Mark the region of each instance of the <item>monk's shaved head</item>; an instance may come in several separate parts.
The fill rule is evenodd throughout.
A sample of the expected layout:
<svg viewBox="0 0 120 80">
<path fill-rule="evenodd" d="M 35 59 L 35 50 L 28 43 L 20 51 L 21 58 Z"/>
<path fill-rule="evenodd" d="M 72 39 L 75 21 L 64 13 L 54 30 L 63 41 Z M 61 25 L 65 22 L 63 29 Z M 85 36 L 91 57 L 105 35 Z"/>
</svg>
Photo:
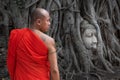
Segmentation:
<svg viewBox="0 0 120 80">
<path fill-rule="evenodd" d="M 33 25 L 34 21 L 36 21 L 37 19 L 41 19 L 45 17 L 47 17 L 45 16 L 49 14 L 48 11 L 47 11 L 44 9 L 40 8 L 36 8 L 36 9 L 32 11 L 31 16 L 31 22 Z"/>
</svg>

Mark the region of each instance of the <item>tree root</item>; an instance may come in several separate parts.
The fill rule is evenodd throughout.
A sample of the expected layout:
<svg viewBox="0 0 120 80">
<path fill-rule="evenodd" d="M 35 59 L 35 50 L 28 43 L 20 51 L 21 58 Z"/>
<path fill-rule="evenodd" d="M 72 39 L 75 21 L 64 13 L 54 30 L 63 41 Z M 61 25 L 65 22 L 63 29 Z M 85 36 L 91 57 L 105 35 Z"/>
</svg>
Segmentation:
<svg viewBox="0 0 120 80">
<path fill-rule="evenodd" d="M 92 75 L 98 78 L 98 80 L 102 80 L 100 76 L 96 73 L 90 73 L 90 75 Z"/>
</svg>

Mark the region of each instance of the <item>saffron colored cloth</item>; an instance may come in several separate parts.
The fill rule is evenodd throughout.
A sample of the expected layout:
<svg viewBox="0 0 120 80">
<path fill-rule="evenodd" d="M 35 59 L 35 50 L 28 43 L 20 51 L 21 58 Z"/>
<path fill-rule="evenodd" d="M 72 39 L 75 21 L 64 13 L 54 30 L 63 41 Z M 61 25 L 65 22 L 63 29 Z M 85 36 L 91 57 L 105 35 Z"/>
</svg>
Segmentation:
<svg viewBox="0 0 120 80">
<path fill-rule="evenodd" d="M 13 80 L 50 80 L 50 67 L 48 59 L 48 50 L 46 46 L 42 40 L 35 34 L 29 29 L 28 28 L 24 28 L 22 29 L 16 29 L 12 30 L 10 36 L 8 46 L 7 64 L 8 71 L 10 75 L 10 79 Z"/>
</svg>

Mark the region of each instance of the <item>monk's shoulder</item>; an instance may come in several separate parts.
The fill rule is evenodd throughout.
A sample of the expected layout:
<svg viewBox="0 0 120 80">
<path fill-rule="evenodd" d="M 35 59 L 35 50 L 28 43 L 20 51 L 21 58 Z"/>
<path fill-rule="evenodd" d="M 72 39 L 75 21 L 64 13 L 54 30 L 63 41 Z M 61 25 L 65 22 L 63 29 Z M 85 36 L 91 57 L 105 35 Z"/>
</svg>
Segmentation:
<svg viewBox="0 0 120 80">
<path fill-rule="evenodd" d="M 46 45 L 50 45 L 48 46 L 53 45 L 55 44 L 55 43 L 54 39 L 50 36 L 46 34 L 43 34 L 42 38 L 46 44 Z"/>
<path fill-rule="evenodd" d="M 47 43 L 51 44 L 55 43 L 55 42 L 53 38 L 47 35 L 46 37 L 47 39 Z"/>
</svg>

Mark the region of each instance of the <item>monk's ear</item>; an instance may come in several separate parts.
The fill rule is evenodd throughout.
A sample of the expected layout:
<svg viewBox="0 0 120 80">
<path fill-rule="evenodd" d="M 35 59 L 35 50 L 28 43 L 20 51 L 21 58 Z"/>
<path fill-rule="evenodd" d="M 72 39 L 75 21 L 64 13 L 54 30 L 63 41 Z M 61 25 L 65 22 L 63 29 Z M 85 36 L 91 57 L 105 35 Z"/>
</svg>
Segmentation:
<svg viewBox="0 0 120 80">
<path fill-rule="evenodd" d="M 41 23 L 41 19 L 37 19 L 36 22 L 39 26 Z"/>
</svg>

